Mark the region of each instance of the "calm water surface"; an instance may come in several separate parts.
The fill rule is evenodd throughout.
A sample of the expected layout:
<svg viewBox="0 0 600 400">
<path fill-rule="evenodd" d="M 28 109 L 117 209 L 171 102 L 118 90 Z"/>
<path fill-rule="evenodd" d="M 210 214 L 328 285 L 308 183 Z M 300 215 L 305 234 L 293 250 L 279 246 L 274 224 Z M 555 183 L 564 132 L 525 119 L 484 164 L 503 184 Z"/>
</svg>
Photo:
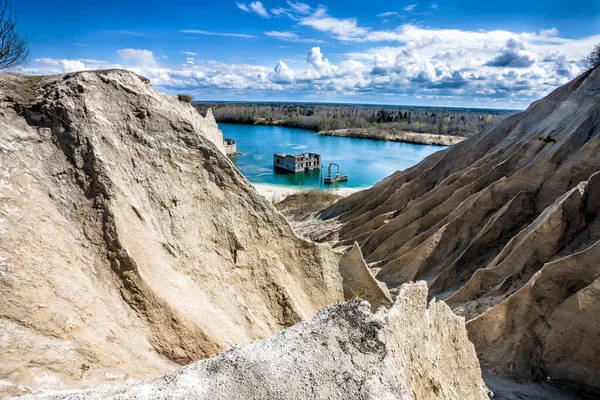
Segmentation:
<svg viewBox="0 0 600 400">
<path fill-rule="evenodd" d="M 312 131 L 281 127 L 253 125 L 243 125 L 218 123 L 225 138 L 233 138 L 237 143 L 237 150 L 243 154 L 232 157 L 233 162 L 243 175 L 252 183 L 286 186 L 321 187 L 334 186 L 354 188 L 369 187 L 396 171 L 405 169 L 414 165 L 429 155 L 446 147 L 341 137 L 321 136 Z M 273 154 L 277 152 L 295 154 L 306 152 L 321 153 L 325 176 L 330 162 L 340 164 L 340 173 L 349 175 L 349 181 L 330 185 L 322 185 L 319 171 L 293 174 L 275 173 L 273 167 Z M 335 173 L 334 167 L 331 173 Z"/>
</svg>

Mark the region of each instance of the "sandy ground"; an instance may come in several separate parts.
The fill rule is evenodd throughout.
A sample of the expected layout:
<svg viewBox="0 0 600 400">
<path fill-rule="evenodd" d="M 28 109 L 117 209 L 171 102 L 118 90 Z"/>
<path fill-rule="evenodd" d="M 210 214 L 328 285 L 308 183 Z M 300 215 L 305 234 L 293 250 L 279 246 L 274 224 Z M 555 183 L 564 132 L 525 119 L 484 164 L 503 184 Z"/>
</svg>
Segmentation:
<svg viewBox="0 0 600 400">
<path fill-rule="evenodd" d="M 305 187 L 299 187 L 281 186 L 265 184 L 252 184 L 257 190 L 260 194 L 272 202 L 278 202 L 282 200 L 287 196 L 296 193 L 300 191 L 310 189 Z M 367 188 L 347 188 L 344 187 L 340 188 L 335 188 L 330 189 L 334 194 L 342 196 L 347 196 L 358 191 L 366 189 Z"/>
</svg>

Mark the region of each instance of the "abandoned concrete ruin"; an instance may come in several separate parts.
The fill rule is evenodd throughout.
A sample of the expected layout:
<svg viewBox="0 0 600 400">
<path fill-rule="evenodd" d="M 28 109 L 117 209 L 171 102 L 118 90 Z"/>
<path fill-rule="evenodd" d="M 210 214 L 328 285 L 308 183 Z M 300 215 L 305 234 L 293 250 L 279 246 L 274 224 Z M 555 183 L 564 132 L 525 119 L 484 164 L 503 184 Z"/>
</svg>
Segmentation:
<svg viewBox="0 0 600 400">
<path fill-rule="evenodd" d="M 226 137 L 223 141 L 224 146 L 226 155 L 231 156 L 229 155 L 234 155 L 238 154 L 235 140 L 227 138 Z"/>
<path fill-rule="evenodd" d="M 321 155 L 314 153 L 303 153 L 295 155 L 276 153 L 274 156 L 274 166 L 276 171 L 285 172 L 290 172 L 294 173 L 299 172 L 306 172 L 320 169 L 321 165 Z"/>
</svg>

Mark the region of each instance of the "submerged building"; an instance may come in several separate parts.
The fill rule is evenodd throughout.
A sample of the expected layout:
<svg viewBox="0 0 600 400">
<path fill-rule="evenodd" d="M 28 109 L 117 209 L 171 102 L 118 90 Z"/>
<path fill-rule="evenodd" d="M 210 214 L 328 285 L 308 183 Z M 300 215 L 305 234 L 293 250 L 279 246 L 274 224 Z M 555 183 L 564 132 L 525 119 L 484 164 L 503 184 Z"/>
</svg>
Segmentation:
<svg viewBox="0 0 600 400">
<path fill-rule="evenodd" d="M 223 140 L 223 141 L 225 148 L 226 155 L 234 155 L 238 154 L 235 140 L 227 138 Z"/>
<path fill-rule="evenodd" d="M 321 155 L 314 153 L 304 153 L 295 155 L 276 153 L 274 156 L 274 166 L 276 171 L 289 172 L 293 172 L 291 173 L 310 171 L 320 169 L 321 165 Z"/>
</svg>

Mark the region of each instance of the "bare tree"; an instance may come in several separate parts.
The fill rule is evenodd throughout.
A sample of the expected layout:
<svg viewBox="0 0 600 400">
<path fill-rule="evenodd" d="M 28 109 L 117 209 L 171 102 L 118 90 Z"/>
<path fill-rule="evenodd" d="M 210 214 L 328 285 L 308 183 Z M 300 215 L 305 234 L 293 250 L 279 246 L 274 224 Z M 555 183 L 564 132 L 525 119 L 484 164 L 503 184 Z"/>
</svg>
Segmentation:
<svg viewBox="0 0 600 400">
<path fill-rule="evenodd" d="M 584 66 L 586 70 L 590 70 L 600 65 L 600 44 L 597 44 L 592 52 L 583 60 Z"/>
<path fill-rule="evenodd" d="M 29 53 L 27 43 L 25 39 L 17 30 L 17 19 L 9 0 L 0 0 L 0 70 L 14 67 L 25 64 L 29 58 Z"/>
</svg>

